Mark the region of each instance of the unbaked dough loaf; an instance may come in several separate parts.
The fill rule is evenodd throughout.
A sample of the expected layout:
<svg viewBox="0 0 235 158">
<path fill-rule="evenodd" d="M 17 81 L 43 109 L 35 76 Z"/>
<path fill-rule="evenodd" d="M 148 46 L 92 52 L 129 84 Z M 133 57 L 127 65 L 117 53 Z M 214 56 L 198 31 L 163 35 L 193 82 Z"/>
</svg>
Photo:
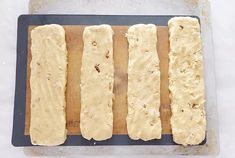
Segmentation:
<svg viewBox="0 0 235 158">
<path fill-rule="evenodd" d="M 31 48 L 32 60 L 30 64 L 31 72 L 30 77 L 31 99 L 30 135 L 31 141 L 33 145 L 41 145 L 50 146 L 59 145 L 65 142 L 66 136 L 66 127 L 65 108 L 66 104 L 65 97 L 65 93 L 67 77 L 67 53 L 65 39 L 65 32 L 62 26 L 53 24 L 51 25 L 38 26 L 31 31 L 31 40 L 32 44 Z"/>
<path fill-rule="evenodd" d="M 112 137 L 113 125 L 113 120 L 112 105 L 114 76 L 113 53 L 113 32 L 111 26 L 107 25 L 99 25 L 95 26 L 91 26 L 85 27 L 83 34 L 83 40 L 84 44 L 82 60 L 81 75 L 81 108 L 80 125 L 82 136 L 88 140 L 93 139 L 98 141 L 105 140 Z"/>
<path fill-rule="evenodd" d="M 171 122 L 173 137 L 174 141 L 179 144 L 188 145 L 195 145 L 201 143 L 205 139 L 206 123 L 204 105 L 205 101 L 204 90 L 203 65 L 200 30 L 200 26 L 198 21 L 196 18 L 184 17 L 176 17 L 169 20 L 168 24 L 170 37 L 169 38 L 170 43 L 169 64 L 169 86 L 171 103 L 171 107 L 172 113 Z"/>
<path fill-rule="evenodd" d="M 127 92 L 128 104 L 127 127 L 129 137 L 134 140 L 141 139 L 145 141 L 153 139 L 161 139 L 161 125 L 159 107 L 160 109 L 160 76 L 159 61 L 157 51 L 157 29 L 155 25 L 151 24 L 147 25 L 143 24 L 132 25 L 128 30 L 127 37 L 129 44 L 129 52 L 128 75 L 128 94 Z"/>
</svg>

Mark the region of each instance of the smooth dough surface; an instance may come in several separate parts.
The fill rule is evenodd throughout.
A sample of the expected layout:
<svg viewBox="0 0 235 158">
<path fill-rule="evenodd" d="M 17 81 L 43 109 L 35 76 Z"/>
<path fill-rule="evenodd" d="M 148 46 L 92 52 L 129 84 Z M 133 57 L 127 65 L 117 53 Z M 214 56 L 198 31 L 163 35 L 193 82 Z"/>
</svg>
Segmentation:
<svg viewBox="0 0 235 158">
<path fill-rule="evenodd" d="M 113 32 L 111 26 L 107 25 L 97 25 L 85 27 L 83 34 L 83 40 L 84 44 L 82 60 L 81 75 L 81 108 L 80 125 L 82 136 L 88 140 L 92 139 L 100 141 L 105 140 L 112 137 L 113 127 L 113 118 L 112 105 L 114 76 L 113 53 Z"/>
<path fill-rule="evenodd" d="M 195 145 L 201 143 L 205 139 L 206 123 L 204 105 L 205 101 L 204 90 L 203 63 L 201 47 L 200 25 L 196 18 L 184 17 L 176 17 L 169 20 L 168 24 L 170 37 L 169 38 L 170 43 L 169 64 L 169 86 L 171 103 L 171 107 L 172 113 L 171 122 L 173 137 L 174 141 L 179 144 L 188 145 Z"/>
<path fill-rule="evenodd" d="M 65 108 L 66 104 L 65 97 L 65 93 L 67 77 L 67 54 L 65 38 L 65 32 L 62 26 L 54 24 L 49 25 L 39 26 L 32 30 L 31 35 L 31 40 L 32 44 L 31 48 L 32 58 L 30 65 L 31 71 L 30 77 L 31 99 L 30 135 L 31 141 L 33 145 L 40 145 L 51 146 L 63 144 L 66 139 L 66 133 L 67 135 L 66 127 Z"/>
<path fill-rule="evenodd" d="M 145 141 L 153 139 L 161 139 L 161 125 L 159 107 L 160 109 L 160 76 L 159 61 L 157 51 L 157 27 L 152 24 L 138 24 L 131 26 L 128 30 L 127 37 L 129 44 L 129 51 L 128 74 L 128 92 L 127 96 L 128 104 L 127 127 L 129 137 L 134 140 L 141 139 Z"/>
</svg>

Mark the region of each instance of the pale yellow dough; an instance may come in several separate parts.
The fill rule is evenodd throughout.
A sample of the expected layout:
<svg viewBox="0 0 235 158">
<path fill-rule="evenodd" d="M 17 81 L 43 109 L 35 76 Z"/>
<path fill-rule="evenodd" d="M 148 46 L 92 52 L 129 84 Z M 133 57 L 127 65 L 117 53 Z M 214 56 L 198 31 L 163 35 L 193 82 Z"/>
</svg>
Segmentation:
<svg viewBox="0 0 235 158">
<path fill-rule="evenodd" d="M 129 44 L 129 52 L 128 75 L 128 91 L 127 95 L 128 101 L 128 114 L 126 119 L 127 123 L 127 128 L 129 137 L 134 140 L 141 139 L 145 141 L 153 139 L 161 139 L 161 125 L 159 107 L 160 109 L 160 76 L 159 61 L 157 51 L 157 27 L 152 24 L 144 25 L 146 24 L 138 24 L 131 26 L 128 30 L 127 37 Z"/>
<path fill-rule="evenodd" d="M 113 53 L 113 32 L 111 26 L 107 25 L 99 25 L 95 26 L 91 26 L 85 27 L 83 34 L 83 40 L 84 44 L 82 60 L 81 75 L 81 108 L 80 125 L 82 136 L 88 140 L 92 139 L 99 141 L 108 139 L 112 137 L 113 127 L 113 118 L 112 105 L 114 76 Z"/>
<path fill-rule="evenodd" d="M 169 38 L 170 43 L 169 64 L 169 86 L 171 103 L 171 107 L 172 113 L 171 122 L 173 137 L 174 141 L 179 144 L 186 145 L 195 145 L 201 143 L 205 138 L 206 127 L 206 123 L 204 105 L 205 101 L 204 88 L 203 65 L 201 39 L 199 22 L 196 18 L 184 17 L 177 17 L 169 20 L 168 24 L 170 37 Z"/>
<path fill-rule="evenodd" d="M 31 45 L 32 60 L 30 64 L 31 72 L 30 77 L 31 99 L 31 106 L 30 129 L 30 136 L 32 144 L 35 145 L 53 146 L 63 144 L 66 139 L 66 127 L 65 108 L 66 104 L 65 99 L 65 93 L 67 77 L 67 54 L 65 38 L 65 32 L 62 26 L 54 24 L 50 25 L 39 26 L 33 29 L 31 33 L 31 37 L 32 47 Z"/>
</svg>

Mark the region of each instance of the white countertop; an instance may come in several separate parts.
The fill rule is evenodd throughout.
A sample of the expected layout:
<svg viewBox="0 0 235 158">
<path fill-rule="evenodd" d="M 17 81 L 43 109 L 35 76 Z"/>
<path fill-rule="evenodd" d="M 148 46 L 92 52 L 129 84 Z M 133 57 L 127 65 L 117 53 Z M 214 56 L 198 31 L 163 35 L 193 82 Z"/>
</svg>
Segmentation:
<svg viewBox="0 0 235 158">
<path fill-rule="evenodd" d="M 212 18 L 212 24 L 214 40 L 216 76 L 217 86 L 217 93 L 220 129 L 220 153 L 218 157 L 234 157 L 233 153 L 235 150 L 235 143 L 234 139 L 235 127 L 234 123 L 235 117 L 233 105 L 234 104 L 233 100 L 235 88 L 234 80 L 235 82 L 235 54 L 233 46 L 235 46 L 235 32 L 234 30 L 235 22 L 234 18 L 235 14 L 235 0 L 211 0 Z M 15 81 L 16 41 L 17 23 L 17 19 L 20 14 L 28 14 L 28 0 L 19 0 L 15 1 L 11 0 L 1 0 L 0 7 L 0 15 L 1 19 L 0 26 L 0 50 L 1 48 L 0 57 L 0 122 L 0 154 L 6 157 L 26 157 L 23 151 L 23 148 L 16 148 L 11 145 L 12 123 Z"/>
</svg>

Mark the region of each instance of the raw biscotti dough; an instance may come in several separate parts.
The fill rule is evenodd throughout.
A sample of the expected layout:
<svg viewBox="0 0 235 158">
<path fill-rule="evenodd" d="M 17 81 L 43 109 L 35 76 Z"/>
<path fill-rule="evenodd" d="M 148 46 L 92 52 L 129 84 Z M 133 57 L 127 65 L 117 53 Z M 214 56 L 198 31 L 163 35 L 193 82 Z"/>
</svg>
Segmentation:
<svg viewBox="0 0 235 158">
<path fill-rule="evenodd" d="M 30 135 L 31 141 L 33 145 L 40 145 L 51 146 L 63 144 L 66 139 L 66 133 L 67 135 L 66 127 L 65 108 L 66 104 L 65 97 L 65 93 L 67 77 L 67 52 L 65 38 L 65 32 L 62 26 L 54 24 L 49 25 L 39 26 L 32 30 L 31 35 L 31 40 L 32 44 L 31 49 L 32 59 L 30 64 L 31 72 L 30 77 L 31 99 Z"/>
<path fill-rule="evenodd" d="M 172 113 L 171 122 L 173 137 L 174 141 L 179 144 L 186 145 L 195 145 L 201 143 L 205 139 L 206 123 L 204 105 L 205 101 L 204 90 L 203 63 L 201 47 L 200 25 L 196 18 L 184 17 L 176 17 L 169 20 L 168 24 L 170 37 L 169 38 L 170 43 L 169 62 L 169 86 L 171 103 L 171 107 Z"/>
<path fill-rule="evenodd" d="M 160 76 L 159 61 L 157 51 L 157 27 L 152 24 L 138 24 L 131 26 L 128 30 L 127 37 L 129 44 L 129 52 L 128 75 L 128 92 L 127 96 L 128 104 L 127 127 L 129 137 L 134 140 L 141 139 L 145 141 L 153 139 L 161 139 L 161 125 L 159 107 L 160 109 Z"/>
<path fill-rule="evenodd" d="M 80 125 L 82 136 L 88 140 L 93 139 L 98 141 L 105 140 L 112 137 L 113 127 L 113 120 L 112 105 L 114 76 L 113 53 L 113 32 L 111 26 L 107 25 L 99 25 L 95 26 L 91 26 L 85 27 L 83 34 L 83 40 L 84 44 L 82 60 L 81 73 L 81 108 Z"/>
</svg>

